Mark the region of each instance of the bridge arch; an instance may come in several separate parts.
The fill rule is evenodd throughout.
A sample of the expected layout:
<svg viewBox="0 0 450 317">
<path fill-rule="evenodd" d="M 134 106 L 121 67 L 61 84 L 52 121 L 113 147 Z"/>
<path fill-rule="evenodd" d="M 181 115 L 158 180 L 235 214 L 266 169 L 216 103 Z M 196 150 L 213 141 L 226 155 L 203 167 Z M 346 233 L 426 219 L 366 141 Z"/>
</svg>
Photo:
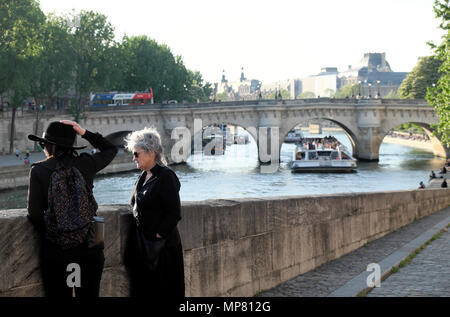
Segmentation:
<svg viewBox="0 0 450 317">
<path fill-rule="evenodd" d="M 205 125 L 205 121 L 202 121 L 202 126 L 197 126 L 193 129 L 190 130 L 191 134 L 191 152 L 186 158 L 186 162 L 189 157 L 193 154 L 195 150 L 199 150 L 199 144 L 195 143 L 203 142 L 203 138 L 205 137 L 204 133 L 208 133 L 213 132 L 213 127 L 220 129 L 220 125 L 233 126 L 237 128 L 241 128 L 247 132 L 251 136 L 252 140 L 249 142 L 255 142 L 257 145 L 257 132 L 256 128 L 245 126 L 230 120 L 226 121 L 214 120 L 216 121 L 206 121 L 207 123 Z M 231 137 L 228 135 L 224 135 L 225 138 Z"/>
<path fill-rule="evenodd" d="M 349 139 L 352 147 L 352 153 L 356 153 L 356 151 L 358 144 L 358 138 L 351 128 L 350 127 L 350 123 L 346 123 L 345 121 L 327 117 L 311 117 L 302 119 L 301 120 L 297 119 L 298 120 L 296 124 L 289 124 L 290 128 L 287 132 L 283 130 L 283 135 L 280 135 L 280 152 L 281 150 L 281 143 L 283 143 L 285 138 L 286 138 L 287 134 L 299 124 L 305 122 L 313 120 L 324 121 L 324 120 L 332 122 L 339 126 L 344 132 Z"/>
<path fill-rule="evenodd" d="M 433 135 L 432 129 L 430 124 L 418 121 L 405 120 L 401 120 L 391 124 L 387 125 L 383 132 L 382 141 L 389 132 L 390 131 L 399 126 L 406 123 L 411 123 L 423 128 L 425 132 L 429 138 L 431 142 L 433 150 L 433 155 L 441 157 L 446 158 L 450 157 L 450 148 L 446 147 L 438 137 Z M 381 146 L 381 141 L 379 145 Z"/>
</svg>

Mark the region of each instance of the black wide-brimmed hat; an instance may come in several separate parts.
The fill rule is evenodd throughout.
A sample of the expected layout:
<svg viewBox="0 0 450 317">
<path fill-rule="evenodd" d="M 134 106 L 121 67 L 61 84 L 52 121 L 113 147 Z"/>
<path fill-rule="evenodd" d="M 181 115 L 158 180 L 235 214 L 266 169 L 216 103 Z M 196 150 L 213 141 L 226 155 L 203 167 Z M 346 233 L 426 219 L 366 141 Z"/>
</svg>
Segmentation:
<svg viewBox="0 0 450 317">
<path fill-rule="evenodd" d="M 48 127 L 46 131 L 44 132 L 42 138 L 31 134 L 27 137 L 32 141 L 39 142 L 43 142 L 67 148 L 78 149 L 82 149 L 87 146 L 72 146 L 75 142 L 77 134 L 74 129 L 72 125 L 67 125 L 60 122 L 51 122 Z"/>
</svg>

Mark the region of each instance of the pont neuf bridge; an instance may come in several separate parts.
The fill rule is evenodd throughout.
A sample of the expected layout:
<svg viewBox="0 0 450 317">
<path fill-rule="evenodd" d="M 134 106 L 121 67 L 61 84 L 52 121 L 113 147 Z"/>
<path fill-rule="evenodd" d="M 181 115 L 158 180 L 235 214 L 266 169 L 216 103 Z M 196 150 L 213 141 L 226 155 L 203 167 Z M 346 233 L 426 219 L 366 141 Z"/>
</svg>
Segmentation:
<svg viewBox="0 0 450 317">
<path fill-rule="evenodd" d="M 151 126 L 155 127 L 162 136 L 164 149 L 170 163 L 179 163 L 187 160 L 191 152 L 181 149 L 182 145 L 201 146 L 201 142 L 194 143 L 201 135 L 202 128 L 219 124 L 231 124 L 246 129 L 257 142 L 259 148 L 260 162 L 266 162 L 260 155 L 264 153 L 279 154 L 282 143 L 289 131 L 299 124 L 312 119 L 323 119 L 332 121 L 343 129 L 351 141 L 354 158 L 361 160 L 379 160 L 379 149 L 383 139 L 390 130 L 404 123 L 414 123 L 424 128 L 432 141 L 435 155 L 443 157 L 450 157 L 450 149 L 445 147 L 430 131 L 430 125 L 438 123 L 439 119 L 434 110 L 425 100 L 351 99 L 339 99 L 319 98 L 313 99 L 245 101 L 185 104 L 147 105 L 149 106 L 87 108 L 80 123 L 84 127 L 92 131 L 98 131 L 118 145 L 123 143 L 123 138 L 132 131 Z M 25 136 L 31 133 L 41 134 L 52 120 L 70 119 L 71 115 L 48 111 L 44 111 L 37 115 L 33 112 L 19 112 L 16 119 L 15 146 L 21 149 L 33 147 Z M 7 112 L 0 121 L 0 148 L 9 149 L 10 129 L 10 119 Z M 175 150 L 177 155 L 169 155 Z M 86 141 L 80 140 L 81 144 Z M 261 144 L 265 145 L 263 150 Z"/>
</svg>

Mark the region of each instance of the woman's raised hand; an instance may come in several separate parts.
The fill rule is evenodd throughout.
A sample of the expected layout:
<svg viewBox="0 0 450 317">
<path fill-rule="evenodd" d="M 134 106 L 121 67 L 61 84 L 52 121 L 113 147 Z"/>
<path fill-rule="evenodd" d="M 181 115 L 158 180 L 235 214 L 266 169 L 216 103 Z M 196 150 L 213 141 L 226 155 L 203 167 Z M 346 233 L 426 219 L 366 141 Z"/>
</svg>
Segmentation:
<svg viewBox="0 0 450 317">
<path fill-rule="evenodd" d="M 72 125 L 74 130 L 81 136 L 83 136 L 85 134 L 86 130 L 82 128 L 81 127 L 77 122 L 69 120 L 60 120 L 60 124 L 61 123 L 68 125 Z"/>
</svg>

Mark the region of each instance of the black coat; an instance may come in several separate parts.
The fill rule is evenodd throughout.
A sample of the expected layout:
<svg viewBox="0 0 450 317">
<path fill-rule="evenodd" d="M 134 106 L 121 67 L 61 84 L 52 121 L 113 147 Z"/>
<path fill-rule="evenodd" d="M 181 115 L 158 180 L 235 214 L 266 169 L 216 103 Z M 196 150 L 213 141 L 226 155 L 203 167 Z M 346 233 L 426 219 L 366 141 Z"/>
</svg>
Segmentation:
<svg viewBox="0 0 450 317">
<path fill-rule="evenodd" d="M 143 172 L 136 183 L 131 200 L 134 219 L 125 259 L 125 263 L 130 273 L 130 282 L 131 296 L 143 297 L 149 300 L 157 298 L 171 298 L 185 296 L 183 250 L 177 224 L 181 218 L 181 207 L 179 193 L 180 183 L 175 173 L 168 167 L 157 165 L 150 170 L 153 176 L 144 184 L 147 173 Z M 167 239 L 165 245 L 159 255 L 158 265 L 154 271 L 150 271 L 144 267 L 136 255 L 135 231 L 138 225 L 148 240 L 156 240 L 156 233 Z"/>
<path fill-rule="evenodd" d="M 150 171 L 152 174 L 151 178 L 144 184 L 147 173 L 144 171 L 140 176 L 134 188 L 131 200 L 131 205 L 136 223 L 143 232 L 147 239 L 154 240 L 158 234 L 167 239 L 166 246 L 173 246 L 181 243 L 181 241 L 177 227 L 177 223 L 181 220 L 181 207 L 179 194 L 180 184 L 177 176 L 169 167 L 156 165 Z"/>
<path fill-rule="evenodd" d="M 39 232 L 43 236 L 45 232 L 44 213 L 48 207 L 48 190 L 50 177 L 56 166 L 57 158 L 51 157 L 42 161 L 32 164 L 29 176 L 28 201 L 28 217 Z M 91 145 L 101 151 L 92 155 L 87 153 L 83 153 L 78 156 L 74 156 L 66 155 L 58 159 L 62 161 L 65 165 L 70 163 L 80 171 L 88 185 L 92 189 L 95 174 L 107 166 L 114 158 L 117 153 L 117 147 L 104 138 L 98 133 L 93 133 L 86 130 L 82 138 L 86 139 Z M 57 250 L 48 240 L 45 240 L 47 246 Z"/>
</svg>

